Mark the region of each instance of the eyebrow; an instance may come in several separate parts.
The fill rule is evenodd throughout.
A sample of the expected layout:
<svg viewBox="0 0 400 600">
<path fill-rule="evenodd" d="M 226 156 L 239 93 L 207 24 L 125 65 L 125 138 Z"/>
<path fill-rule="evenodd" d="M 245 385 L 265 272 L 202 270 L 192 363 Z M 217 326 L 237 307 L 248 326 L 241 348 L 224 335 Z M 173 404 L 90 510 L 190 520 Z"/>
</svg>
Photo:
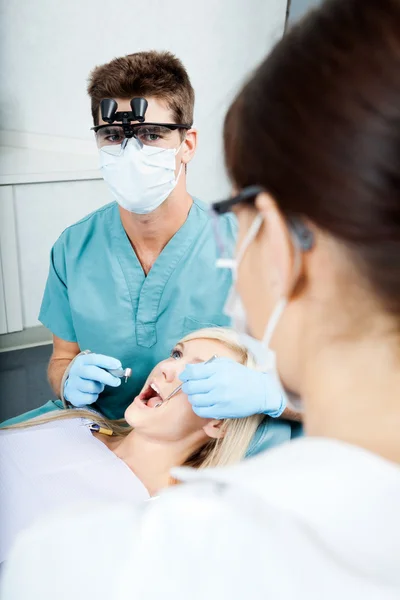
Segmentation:
<svg viewBox="0 0 400 600">
<path fill-rule="evenodd" d="M 202 363 L 206 361 L 202 358 L 198 357 L 194 357 L 191 362 L 192 363 Z M 185 350 L 185 344 L 182 342 L 178 342 L 180 343 L 176 344 L 176 348 L 181 349 L 182 349 L 183 353 Z"/>
</svg>

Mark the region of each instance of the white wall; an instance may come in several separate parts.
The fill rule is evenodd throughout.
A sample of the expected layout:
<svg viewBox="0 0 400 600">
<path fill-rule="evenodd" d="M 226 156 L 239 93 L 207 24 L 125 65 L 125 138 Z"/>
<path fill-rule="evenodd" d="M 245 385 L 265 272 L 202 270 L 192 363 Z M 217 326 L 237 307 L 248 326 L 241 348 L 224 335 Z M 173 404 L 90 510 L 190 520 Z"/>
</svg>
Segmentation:
<svg viewBox="0 0 400 600">
<path fill-rule="evenodd" d="M 54 230 L 61 232 L 70 224 L 79 220 L 82 215 L 82 210 L 80 198 L 85 197 L 85 211 L 91 212 L 103 204 L 107 204 L 107 191 L 102 181 L 77 181 L 68 182 L 26 185 L 14 186 L 14 195 L 15 216 L 18 233 L 19 257 L 19 274 L 21 294 L 21 308 L 23 327 L 31 327 L 38 324 L 37 318 L 48 273 L 50 249 L 54 242 Z M 52 224 L 51 229 L 45 225 L 50 220 Z"/>
<path fill-rule="evenodd" d="M 92 140 L 90 106 L 86 91 L 86 80 L 91 69 L 120 55 L 147 49 L 168 49 L 183 60 L 196 91 L 195 125 L 199 128 L 199 150 L 189 169 L 189 191 L 208 202 L 227 194 L 229 188 L 223 168 L 221 136 L 223 118 L 227 107 L 246 76 L 262 59 L 283 32 L 287 0 L 119 0 L 0 0 L 1 11 L 0 32 L 0 71 L 3 79 L 0 91 L 0 145 L 0 185 L 12 187 L 12 193 L 6 193 L 8 218 L 15 221 L 3 225 L 3 231 L 15 230 L 16 251 L 5 256 L 1 243 L 0 268 L 3 262 L 3 283 L 7 292 L 7 273 L 14 273 L 13 286 L 17 284 L 14 268 L 4 268 L 9 259 L 20 266 L 18 275 L 20 307 L 13 300 L 13 294 L 5 294 L 15 315 L 9 322 L 16 323 L 7 331 L 38 325 L 37 317 L 47 273 L 50 248 L 63 229 L 109 200 L 103 182 L 95 181 L 97 153 Z M 0 294 L 0 333 L 4 317 Z"/>
<path fill-rule="evenodd" d="M 91 116 L 85 88 L 88 74 L 93 67 L 120 55 L 151 48 L 171 50 L 181 58 L 188 70 L 197 94 L 196 123 L 200 131 L 200 148 L 190 173 L 190 189 L 194 194 L 210 200 L 227 191 L 221 160 L 221 122 L 228 103 L 245 76 L 262 58 L 282 34 L 287 0 L 17 0 L 1 0 L 2 14 L 0 29 L 0 70 L 2 77 L 0 96 L 0 120 L 2 128 L 34 133 L 90 139 Z"/>
</svg>

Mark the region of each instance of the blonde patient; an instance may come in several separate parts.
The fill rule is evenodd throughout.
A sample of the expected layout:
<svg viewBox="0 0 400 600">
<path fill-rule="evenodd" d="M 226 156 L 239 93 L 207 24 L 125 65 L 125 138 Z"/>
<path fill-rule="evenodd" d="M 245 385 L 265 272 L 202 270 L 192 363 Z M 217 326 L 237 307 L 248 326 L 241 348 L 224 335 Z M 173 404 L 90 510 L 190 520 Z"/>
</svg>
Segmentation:
<svg viewBox="0 0 400 600">
<path fill-rule="evenodd" d="M 225 329 L 216 328 L 200 330 L 185 337 L 172 349 L 170 357 L 158 364 L 150 374 L 142 390 L 125 412 L 125 425 L 105 420 L 103 424 L 114 430 L 115 434 L 111 439 L 108 435 L 93 433 L 100 439 L 121 459 L 125 462 L 144 484 L 151 495 L 171 483 L 170 470 L 172 466 L 183 465 L 198 468 L 227 465 L 240 461 L 245 455 L 251 440 L 263 416 L 258 414 L 245 419 L 213 420 L 201 418 L 195 414 L 185 395 L 181 390 L 163 405 L 163 400 L 180 385 L 179 375 L 187 364 L 207 361 L 214 355 L 230 358 L 246 366 L 255 367 L 254 360 L 247 350 L 239 344 L 234 333 Z"/>
<path fill-rule="evenodd" d="M 110 421 L 91 410 L 81 409 L 62 410 L 5 428 L 0 433 L 0 455 L 2 459 L 2 487 L 0 500 L 3 508 L 0 528 L 5 534 L 1 542 L 0 562 L 6 558 L 9 548 L 19 531 L 41 516 L 58 507 L 66 507 L 79 501 L 115 500 L 140 502 L 156 495 L 163 488 L 176 483 L 170 473 L 173 467 L 186 465 L 196 468 L 223 466 L 238 462 L 244 457 L 264 415 L 256 415 L 243 419 L 213 420 L 201 418 L 195 414 L 185 394 L 181 391 L 159 407 L 154 408 L 180 385 L 179 375 L 188 363 L 205 362 L 215 355 L 229 358 L 249 367 L 255 367 L 254 360 L 232 331 L 220 328 L 211 328 L 195 332 L 182 339 L 172 350 L 170 356 L 152 370 L 141 392 L 126 410 L 124 420 Z M 94 432 L 89 428 L 93 422 L 113 435 Z"/>
</svg>

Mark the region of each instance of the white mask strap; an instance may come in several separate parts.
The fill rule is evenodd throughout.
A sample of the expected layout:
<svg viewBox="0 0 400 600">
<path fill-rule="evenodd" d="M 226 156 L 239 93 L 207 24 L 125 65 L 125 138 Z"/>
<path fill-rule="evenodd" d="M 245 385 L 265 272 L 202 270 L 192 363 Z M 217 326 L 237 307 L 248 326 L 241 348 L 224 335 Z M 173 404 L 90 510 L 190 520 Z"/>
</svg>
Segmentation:
<svg viewBox="0 0 400 600">
<path fill-rule="evenodd" d="M 298 281 L 300 275 L 302 262 L 302 251 L 295 237 L 292 238 L 294 249 L 294 256 L 293 273 L 292 284 L 288 292 L 287 296 L 282 297 L 278 302 L 274 309 L 268 322 L 263 341 L 268 348 L 277 325 L 288 303 L 288 299 L 295 287 Z"/>
<path fill-rule="evenodd" d="M 236 257 L 236 265 L 238 266 L 251 242 L 254 240 L 261 226 L 263 219 L 263 214 L 258 214 L 254 220 L 247 233 L 244 239 Z"/>
<path fill-rule="evenodd" d="M 177 184 L 179 180 L 179 176 L 180 177 L 182 172 L 183 162 L 181 162 L 181 166 L 179 168 L 178 174 L 175 180 Z"/>
<path fill-rule="evenodd" d="M 274 332 L 283 312 L 286 307 L 288 303 L 288 299 L 286 297 L 282 297 L 276 305 L 272 313 L 267 325 L 263 340 L 268 349 Z"/>
<path fill-rule="evenodd" d="M 233 273 L 233 277 L 234 281 L 236 280 L 238 267 L 246 251 L 250 244 L 256 236 L 260 228 L 261 224 L 263 220 L 263 217 L 260 213 L 254 220 L 247 233 L 237 254 L 235 258 L 221 258 L 217 259 L 216 264 L 216 268 L 226 268 L 231 269 Z"/>
<path fill-rule="evenodd" d="M 177 155 L 180 151 L 186 139 L 187 138 L 183 139 L 180 145 L 176 150 L 175 148 L 175 155 Z"/>
<path fill-rule="evenodd" d="M 178 183 L 183 167 L 184 164 L 181 160 L 180 167 L 178 173 L 176 177 L 176 184 Z M 186 138 L 182 141 L 182 142 L 178 148 L 175 152 L 175 157 L 179 153 L 184 143 Z"/>
</svg>

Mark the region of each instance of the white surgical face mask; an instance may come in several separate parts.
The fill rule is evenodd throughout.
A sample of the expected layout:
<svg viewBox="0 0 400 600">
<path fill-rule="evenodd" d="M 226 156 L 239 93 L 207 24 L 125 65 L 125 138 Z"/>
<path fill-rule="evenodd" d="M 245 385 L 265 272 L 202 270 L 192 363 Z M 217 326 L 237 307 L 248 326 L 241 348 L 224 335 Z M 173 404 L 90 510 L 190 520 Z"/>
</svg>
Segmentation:
<svg viewBox="0 0 400 600">
<path fill-rule="evenodd" d="M 255 354 L 259 368 L 264 372 L 270 373 L 275 379 L 281 390 L 283 397 L 287 400 L 288 396 L 283 386 L 278 373 L 276 361 L 276 353 L 270 347 L 271 339 L 283 313 L 288 303 L 288 297 L 284 296 L 279 299 L 268 321 L 262 341 L 260 342 L 251 337 L 249 344 L 249 331 L 245 309 L 239 293 L 236 286 L 238 267 L 246 251 L 250 244 L 255 238 L 261 226 L 263 218 L 262 215 L 258 215 L 253 222 L 249 230 L 244 239 L 235 259 L 221 259 L 217 262 L 217 266 L 221 268 L 231 268 L 233 275 L 233 284 L 225 305 L 224 311 L 232 320 L 232 326 L 238 333 L 245 346 L 246 346 Z M 293 287 L 299 276 L 301 263 L 301 252 L 299 247 L 294 240 L 295 256 Z M 262 351 L 257 345 L 262 345 Z"/>
<path fill-rule="evenodd" d="M 246 312 L 241 298 L 237 288 L 237 279 L 238 267 L 247 249 L 256 236 L 261 226 L 263 218 L 261 214 L 256 217 L 247 233 L 235 258 L 231 259 L 218 259 L 216 264 L 217 268 L 229 268 L 232 272 L 232 286 L 225 303 L 223 311 L 231 320 L 231 326 L 237 333 L 241 334 L 250 335 L 247 320 Z"/>
<path fill-rule="evenodd" d="M 168 197 L 176 186 L 182 170 L 182 163 L 177 177 L 175 177 L 175 159 L 183 143 L 176 149 L 168 149 L 143 145 L 135 138 L 130 138 L 121 145 L 115 146 L 107 146 L 100 149 L 100 168 L 104 179 L 117 203 L 127 210 L 137 214 L 147 214 L 158 208 Z"/>
<path fill-rule="evenodd" d="M 285 309 L 289 301 L 289 297 L 286 295 L 280 298 L 274 308 L 269 319 L 264 332 L 263 341 L 267 354 L 267 369 L 274 371 L 277 375 L 276 358 L 276 353 L 270 347 L 271 342 L 273 335 Z M 297 282 L 300 275 L 301 263 L 301 249 L 295 238 L 293 239 L 294 249 L 294 256 L 293 277 L 291 285 L 291 290 L 293 290 Z"/>
<path fill-rule="evenodd" d="M 249 330 L 247 322 L 247 315 L 241 298 L 236 286 L 236 272 L 233 270 L 233 283 L 225 303 L 223 311 L 231 320 L 231 326 L 238 334 L 249 334 Z"/>
<path fill-rule="evenodd" d="M 285 309 L 289 303 L 289 298 L 286 294 L 279 299 L 272 312 L 267 324 L 262 341 L 266 352 L 263 368 L 263 372 L 268 372 L 275 380 L 280 389 L 283 399 L 282 410 L 289 402 L 293 405 L 297 405 L 299 399 L 288 393 L 284 387 L 278 371 L 276 353 L 270 346 L 273 335 Z M 300 275 L 301 263 L 301 249 L 294 238 L 294 269 L 291 289 L 294 289 Z M 280 410 L 277 414 L 272 416 L 280 416 Z"/>
</svg>

